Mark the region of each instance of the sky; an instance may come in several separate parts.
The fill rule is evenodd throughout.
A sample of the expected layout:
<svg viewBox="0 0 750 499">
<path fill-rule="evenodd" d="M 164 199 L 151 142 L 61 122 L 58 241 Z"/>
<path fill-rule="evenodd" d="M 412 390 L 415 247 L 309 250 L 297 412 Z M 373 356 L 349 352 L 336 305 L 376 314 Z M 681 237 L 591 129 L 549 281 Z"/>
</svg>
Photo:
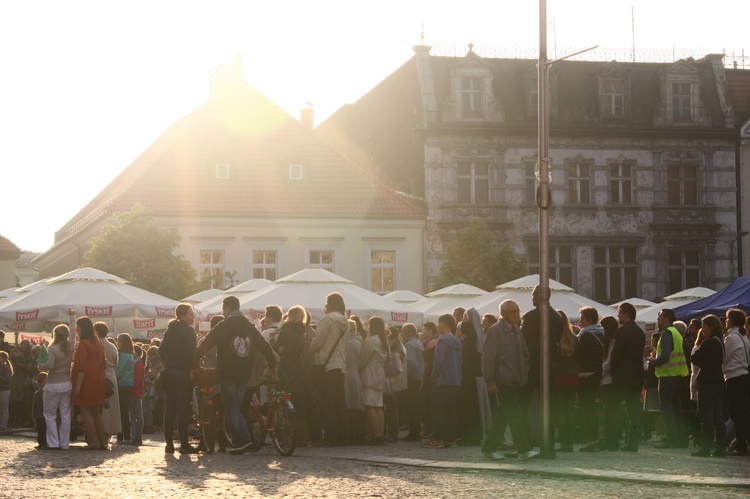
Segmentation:
<svg viewBox="0 0 750 499">
<path fill-rule="evenodd" d="M 183 115 L 187 115 L 207 100 L 209 73 L 239 52 L 244 53 L 244 80 L 296 118 L 306 103 L 313 103 L 316 125 L 344 104 L 356 101 L 409 59 L 418 44 L 458 47 L 462 55 L 466 46 L 524 46 L 536 59 L 539 41 L 539 1 L 528 1 L 363 0 L 209 1 L 180 0 L 116 1 L 3 0 L 0 4 L 0 187 L 3 193 L 0 233 L 25 251 L 43 252 L 53 245 L 55 231 L 59 229 Z M 750 51 L 747 33 L 750 5 L 746 0 L 719 0 L 699 6 L 683 0 L 547 0 L 548 53 L 551 59 L 565 54 L 565 48 L 581 49 L 596 45 L 605 48 L 666 51 L 685 50 L 697 58 L 709 53 Z"/>
</svg>

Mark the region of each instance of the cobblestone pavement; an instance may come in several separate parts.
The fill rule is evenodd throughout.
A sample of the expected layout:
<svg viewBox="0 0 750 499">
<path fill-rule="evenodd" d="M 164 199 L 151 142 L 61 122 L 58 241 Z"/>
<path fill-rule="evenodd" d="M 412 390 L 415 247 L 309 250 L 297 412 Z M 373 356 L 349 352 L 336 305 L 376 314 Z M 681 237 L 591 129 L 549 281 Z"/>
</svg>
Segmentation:
<svg viewBox="0 0 750 499">
<path fill-rule="evenodd" d="M 645 449 L 637 455 L 621 453 L 571 454 L 552 460 L 537 460 L 526 462 L 489 462 L 480 455 L 478 448 L 422 449 L 413 443 L 400 443 L 377 447 L 353 447 L 322 449 L 302 448 L 289 458 L 280 458 L 272 448 L 264 448 L 254 455 L 233 456 L 221 453 L 210 455 L 165 455 L 161 441 L 151 440 L 139 448 L 117 446 L 108 452 L 87 452 L 72 448 L 67 451 L 39 451 L 32 449 L 36 442 L 26 435 L 0 436 L 0 477 L 0 496 L 12 498 L 67 497 L 194 497 L 207 494 L 222 497 L 484 497 L 492 496 L 573 498 L 578 497 L 726 497 L 746 495 L 750 489 L 732 486 L 731 481 L 750 483 L 750 460 L 743 458 L 711 459 L 689 457 L 689 451 L 660 451 Z M 590 477 L 586 474 L 608 470 L 636 473 L 649 473 L 676 478 L 663 484 L 641 483 L 605 476 Z M 722 485 L 681 484 L 692 476 L 721 480 Z"/>
</svg>

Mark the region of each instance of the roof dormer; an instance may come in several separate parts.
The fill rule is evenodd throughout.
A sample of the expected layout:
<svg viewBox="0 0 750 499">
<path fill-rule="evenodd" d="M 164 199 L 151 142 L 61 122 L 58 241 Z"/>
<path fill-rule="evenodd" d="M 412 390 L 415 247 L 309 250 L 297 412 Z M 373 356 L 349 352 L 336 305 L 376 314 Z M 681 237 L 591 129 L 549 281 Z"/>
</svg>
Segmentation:
<svg viewBox="0 0 750 499">
<path fill-rule="evenodd" d="M 473 45 L 469 43 L 469 50 L 465 58 L 456 65 L 451 71 L 451 91 L 453 108 L 455 112 L 455 121 L 483 122 L 494 121 L 502 121 L 504 117 L 501 105 L 495 98 L 492 91 L 493 74 L 490 66 L 478 55 L 473 50 Z"/>
<path fill-rule="evenodd" d="M 701 79 L 699 71 L 687 60 L 680 60 L 660 72 L 660 104 L 654 109 L 653 121 L 655 126 L 710 126 L 710 118 L 706 115 L 704 105 L 700 97 L 701 87 Z"/>
</svg>

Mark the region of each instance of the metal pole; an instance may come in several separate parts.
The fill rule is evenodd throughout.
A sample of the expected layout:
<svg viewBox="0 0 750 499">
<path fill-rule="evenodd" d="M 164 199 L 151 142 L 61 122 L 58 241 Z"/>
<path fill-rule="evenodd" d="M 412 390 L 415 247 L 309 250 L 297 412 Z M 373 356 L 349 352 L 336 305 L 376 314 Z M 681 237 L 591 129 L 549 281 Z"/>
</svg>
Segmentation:
<svg viewBox="0 0 750 499">
<path fill-rule="evenodd" d="M 546 9 L 546 0 L 539 0 L 539 50 L 538 73 L 538 177 L 539 187 L 537 201 L 539 210 L 540 286 L 540 298 L 539 302 L 540 318 L 540 394 L 542 433 L 542 439 L 540 449 L 542 457 L 554 457 L 554 445 L 551 438 L 550 418 L 549 349 L 549 305 L 550 295 L 548 269 L 549 271 L 549 261 L 548 234 L 549 230 L 548 211 L 550 200 L 550 178 L 548 152 L 549 118 L 548 113 L 548 76 L 549 66 L 547 56 Z"/>
</svg>

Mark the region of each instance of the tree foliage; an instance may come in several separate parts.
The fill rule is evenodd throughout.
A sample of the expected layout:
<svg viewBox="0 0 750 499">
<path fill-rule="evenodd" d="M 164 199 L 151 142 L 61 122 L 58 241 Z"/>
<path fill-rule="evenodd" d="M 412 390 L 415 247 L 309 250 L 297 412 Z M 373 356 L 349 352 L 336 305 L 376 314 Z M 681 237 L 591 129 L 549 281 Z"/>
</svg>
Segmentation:
<svg viewBox="0 0 750 499">
<path fill-rule="evenodd" d="M 179 299 L 189 295 L 197 290 L 196 274 L 191 265 L 182 255 L 176 255 L 172 252 L 178 247 L 180 237 L 176 227 L 163 228 L 157 225 L 147 208 L 137 203 L 129 212 L 119 212 L 114 214 L 115 224 L 105 226 L 100 233 L 89 241 L 90 247 L 85 256 L 87 265 L 129 280 L 131 285 L 174 299 Z"/>
<path fill-rule="evenodd" d="M 495 238 L 484 221 L 475 218 L 470 225 L 458 231 L 455 237 L 446 247 L 444 263 L 441 268 L 441 273 L 435 287 L 437 289 L 460 283 L 469 284 L 488 291 L 494 290 L 497 285 L 527 275 L 526 259 L 518 258 L 508 242 L 498 248 L 495 244 Z"/>
</svg>

